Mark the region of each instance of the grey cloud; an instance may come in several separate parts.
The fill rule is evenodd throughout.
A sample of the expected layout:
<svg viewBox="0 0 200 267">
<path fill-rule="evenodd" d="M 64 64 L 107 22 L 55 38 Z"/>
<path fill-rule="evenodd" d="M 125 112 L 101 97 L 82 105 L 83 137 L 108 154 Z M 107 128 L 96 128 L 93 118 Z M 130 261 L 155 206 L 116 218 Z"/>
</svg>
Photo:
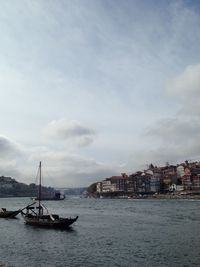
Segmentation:
<svg viewBox="0 0 200 267">
<path fill-rule="evenodd" d="M 0 152 L 1 158 L 8 158 L 21 155 L 22 154 L 22 150 L 18 144 L 6 137 L 2 136 L 0 136 Z"/>
<path fill-rule="evenodd" d="M 0 175 L 9 176 L 13 177 L 14 178 L 19 178 L 23 175 L 22 174 L 17 163 L 22 159 L 24 155 L 24 151 L 22 147 L 18 144 L 12 140 L 4 136 L 0 136 Z"/>
<path fill-rule="evenodd" d="M 22 172 L 20 170 L 19 166 L 17 166 L 16 162 L 13 160 L 9 160 L 11 161 L 7 160 L 8 161 L 3 160 L 4 161 L 0 161 L 0 176 L 8 176 L 13 178 L 17 180 L 18 179 L 20 180 L 23 176 Z"/>
<path fill-rule="evenodd" d="M 163 142 L 167 144 L 170 143 L 172 144 L 190 143 L 190 139 L 195 140 L 196 143 L 200 137 L 200 122 L 198 119 L 192 118 L 188 119 L 184 119 L 181 117 L 178 118 L 171 118 L 165 119 L 158 121 L 156 125 L 155 126 L 148 129 L 146 129 L 146 136 L 151 137 L 160 138 Z"/>
<path fill-rule="evenodd" d="M 152 126 L 145 130 L 145 134 L 149 149 L 144 152 L 139 151 L 137 154 L 136 165 L 140 162 L 147 163 L 154 162 L 157 164 L 162 164 L 166 162 L 175 163 L 179 161 L 183 161 L 187 159 L 194 159 L 196 160 L 200 158 L 200 147 L 199 143 L 200 137 L 200 122 L 197 115 L 187 114 L 187 116 L 180 115 L 175 118 L 169 118 L 158 121 Z"/>
<path fill-rule="evenodd" d="M 55 120 L 48 124 L 48 125 L 45 130 L 45 134 L 51 138 L 62 141 L 69 141 L 74 142 L 74 144 L 81 146 L 89 145 L 93 140 L 95 134 L 94 130 L 91 129 L 87 127 L 83 126 L 77 122 L 73 121 L 68 121 L 65 119 L 61 119 L 59 120 Z"/>
</svg>

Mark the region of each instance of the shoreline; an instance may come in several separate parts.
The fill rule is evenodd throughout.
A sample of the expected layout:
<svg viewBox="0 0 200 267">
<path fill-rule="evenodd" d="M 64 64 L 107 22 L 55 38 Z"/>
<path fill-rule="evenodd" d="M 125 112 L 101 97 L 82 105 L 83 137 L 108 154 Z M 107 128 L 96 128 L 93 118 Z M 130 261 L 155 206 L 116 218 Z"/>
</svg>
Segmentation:
<svg viewBox="0 0 200 267">
<path fill-rule="evenodd" d="M 200 192 L 183 192 L 181 193 L 174 193 L 156 194 L 137 194 L 133 195 L 121 194 L 110 194 L 92 195 L 88 197 L 91 197 L 105 199 L 188 199 L 188 200 L 192 199 L 196 200 L 200 200 Z"/>
</svg>

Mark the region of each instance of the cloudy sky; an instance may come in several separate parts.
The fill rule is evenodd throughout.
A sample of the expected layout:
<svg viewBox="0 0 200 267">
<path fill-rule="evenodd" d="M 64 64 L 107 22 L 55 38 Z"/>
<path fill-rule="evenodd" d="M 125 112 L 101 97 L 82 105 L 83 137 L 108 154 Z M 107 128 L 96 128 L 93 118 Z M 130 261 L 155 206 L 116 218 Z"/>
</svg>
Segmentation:
<svg viewBox="0 0 200 267">
<path fill-rule="evenodd" d="M 64 187 L 87 186 L 91 183 L 113 175 L 118 175 L 122 172 L 131 173 L 145 168 L 150 163 L 161 165 L 167 163 L 177 163 L 186 160 L 200 160 L 200 4 L 199 0 L 168 0 L 108 0 L 33 0 L 0 0 L 0 115 L 0 175 L 12 176 L 19 181 L 28 183 L 35 182 L 38 164 L 42 161 L 46 185 Z"/>
</svg>

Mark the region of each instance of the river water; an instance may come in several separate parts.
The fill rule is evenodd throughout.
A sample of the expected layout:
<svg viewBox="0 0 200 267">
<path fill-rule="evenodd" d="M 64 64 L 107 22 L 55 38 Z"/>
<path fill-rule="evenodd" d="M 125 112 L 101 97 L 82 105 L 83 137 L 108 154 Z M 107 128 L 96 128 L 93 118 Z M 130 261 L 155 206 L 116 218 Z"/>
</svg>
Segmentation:
<svg viewBox="0 0 200 267">
<path fill-rule="evenodd" d="M 177 267 L 200 266 L 200 201 L 196 200 L 139 200 L 117 199 L 91 199 L 69 198 L 62 201 L 50 201 L 45 203 L 52 212 L 65 216 L 72 216 L 79 215 L 80 217 L 70 230 L 59 230 L 35 228 L 31 226 L 25 225 L 22 217 L 18 214 L 18 219 L 0 219 L 0 266 L 32 267 L 49 266 L 63 267 L 67 266 L 88 267 L 103 266 L 107 267 L 124 266 L 146 266 L 151 267 L 164 266 Z M 8 199 L 0 199 L 0 206 L 12 209 L 22 208 L 31 201 L 27 198 L 10 198 Z"/>
</svg>

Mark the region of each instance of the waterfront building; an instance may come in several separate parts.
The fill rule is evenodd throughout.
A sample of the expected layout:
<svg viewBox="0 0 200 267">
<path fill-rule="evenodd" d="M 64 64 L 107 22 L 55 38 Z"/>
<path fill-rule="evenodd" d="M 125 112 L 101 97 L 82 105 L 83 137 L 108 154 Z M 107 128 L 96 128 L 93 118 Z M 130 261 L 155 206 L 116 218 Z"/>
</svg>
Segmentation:
<svg viewBox="0 0 200 267">
<path fill-rule="evenodd" d="M 161 167 L 161 171 L 160 186 L 160 191 L 164 193 L 166 193 L 170 191 L 170 186 L 173 184 L 177 184 L 177 170 L 176 166 L 172 165 L 168 165 L 164 167 Z"/>
<path fill-rule="evenodd" d="M 179 192 L 184 191 L 184 186 L 182 185 L 177 185 L 176 187 L 176 191 Z"/>
<path fill-rule="evenodd" d="M 128 176 L 123 175 L 121 176 L 113 176 L 102 181 L 102 191 L 103 193 L 112 192 L 127 192 Z"/>
<path fill-rule="evenodd" d="M 184 166 L 180 165 L 177 167 L 177 177 L 180 178 L 184 176 L 185 175 Z"/>
<path fill-rule="evenodd" d="M 124 173 L 119 176 L 114 176 L 105 179 L 101 182 L 97 183 L 96 188 L 97 193 L 106 193 L 110 192 L 111 194 L 115 193 L 136 194 L 142 194 L 163 193 L 186 190 L 200 190 L 200 162 L 190 162 L 186 161 L 185 163 L 182 163 L 176 166 L 167 164 L 166 166 L 162 167 L 153 166 L 153 164 L 150 164 L 148 169 L 143 171 L 144 172 L 139 171 L 132 174 L 128 176 L 128 175 Z"/>
<path fill-rule="evenodd" d="M 137 180 L 138 180 L 142 173 L 143 172 L 137 171 L 139 172 L 134 173 L 130 175 L 129 174 L 128 180 L 127 191 L 130 193 L 137 193 L 138 189 L 138 184 Z"/>
<path fill-rule="evenodd" d="M 96 185 L 96 191 L 99 193 L 103 192 L 102 191 L 102 182 L 98 182 Z"/>
<path fill-rule="evenodd" d="M 150 177 L 150 190 L 152 193 L 156 193 L 160 192 L 160 178 L 155 175 L 154 175 Z"/>
<path fill-rule="evenodd" d="M 145 174 L 149 181 L 148 180 L 148 184 L 150 180 L 150 187 L 146 186 L 146 190 L 150 190 L 147 192 L 152 193 L 158 193 L 160 190 L 160 175 L 158 175 L 156 171 L 154 174 L 154 168 L 152 164 L 150 166 L 151 168 L 145 171 Z"/>
<path fill-rule="evenodd" d="M 107 192 L 111 192 L 111 182 L 109 178 L 108 178 L 102 181 L 102 192 L 105 193 Z"/>
<path fill-rule="evenodd" d="M 139 193 L 149 193 L 150 191 L 150 175 L 143 173 L 142 174 L 136 177 L 136 192 Z"/>
<path fill-rule="evenodd" d="M 198 166 L 199 167 L 192 168 L 191 171 L 191 175 L 192 189 L 195 190 L 200 190 L 200 167 Z"/>
<path fill-rule="evenodd" d="M 154 180 L 155 178 L 154 182 L 155 180 L 154 186 L 157 193 L 159 193 L 161 189 L 161 174 L 157 172 L 155 173 L 154 171 Z"/>
<path fill-rule="evenodd" d="M 186 175 L 182 177 L 182 184 L 185 190 L 190 190 L 192 187 L 191 176 L 190 175 Z"/>
<path fill-rule="evenodd" d="M 197 175 L 193 177 L 192 180 L 192 189 L 195 190 L 200 190 L 200 176 L 198 175 Z"/>
<path fill-rule="evenodd" d="M 133 174 L 129 176 L 127 182 L 127 192 L 131 193 L 135 193 L 135 187 L 134 174 Z"/>
<path fill-rule="evenodd" d="M 113 176 L 110 178 L 113 190 L 113 192 L 127 192 L 127 186 L 128 176 Z"/>
</svg>

